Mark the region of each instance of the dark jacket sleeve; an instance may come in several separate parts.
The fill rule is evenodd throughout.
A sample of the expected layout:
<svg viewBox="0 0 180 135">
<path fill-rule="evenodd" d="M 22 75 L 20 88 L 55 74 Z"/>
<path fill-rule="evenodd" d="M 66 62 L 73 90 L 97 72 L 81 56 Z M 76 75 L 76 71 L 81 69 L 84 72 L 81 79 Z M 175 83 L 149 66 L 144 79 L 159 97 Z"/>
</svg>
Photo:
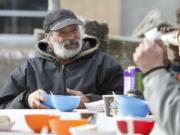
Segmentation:
<svg viewBox="0 0 180 135">
<path fill-rule="evenodd" d="M 9 78 L 4 85 L 0 91 L 0 108 L 3 109 L 1 108 L 15 109 L 28 108 L 27 104 L 25 102 L 25 98 L 28 93 L 26 85 L 26 75 L 27 63 L 22 64 L 22 65 L 12 72 Z"/>
<path fill-rule="evenodd" d="M 99 78 L 101 83 L 99 84 L 101 84 L 100 88 L 101 86 L 100 90 L 104 92 L 102 93 L 108 94 L 112 94 L 113 90 L 116 94 L 123 94 L 123 70 L 121 66 L 113 60 L 109 62 L 107 62 L 102 66 L 104 66 L 102 70 L 101 71 L 101 75 L 100 77 L 102 78 Z"/>
<path fill-rule="evenodd" d="M 98 74 L 98 84 L 97 82 L 98 91 L 99 93 L 91 95 L 91 101 L 94 101 L 102 99 L 102 95 L 106 95 L 108 94 L 112 95 L 113 90 L 116 94 L 123 94 L 123 70 L 120 64 L 119 64 L 110 57 L 106 56 L 103 61 L 103 63 L 99 69 Z"/>
</svg>

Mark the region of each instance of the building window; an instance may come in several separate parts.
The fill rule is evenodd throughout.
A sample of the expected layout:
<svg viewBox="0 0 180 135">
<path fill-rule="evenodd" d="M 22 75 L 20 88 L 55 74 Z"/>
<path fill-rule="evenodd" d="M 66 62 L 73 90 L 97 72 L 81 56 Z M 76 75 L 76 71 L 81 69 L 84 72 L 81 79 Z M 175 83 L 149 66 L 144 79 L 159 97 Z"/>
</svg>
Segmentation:
<svg viewBox="0 0 180 135">
<path fill-rule="evenodd" d="M 42 28 L 43 21 L 47 11 L 48 4 L 48 0 L 0 0 L 0 34 L 32 34 L 34 28 Z"/>
</svg>

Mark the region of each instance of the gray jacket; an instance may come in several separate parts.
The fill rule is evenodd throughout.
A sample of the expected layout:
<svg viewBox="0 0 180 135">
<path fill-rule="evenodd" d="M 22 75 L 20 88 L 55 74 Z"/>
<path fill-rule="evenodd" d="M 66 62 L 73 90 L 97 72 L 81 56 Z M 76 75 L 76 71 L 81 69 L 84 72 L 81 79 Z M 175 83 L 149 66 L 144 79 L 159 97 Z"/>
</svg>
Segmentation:
<svg viewBox="0 0 180 135">
<path fill-rule="evenodd" d="M 165 69 L 159 69 L 152 72 L 145 77 L 143 81 L 144 81 L 145 89 L 144 94 L 145 98 L 148 102 L 151 110 L 156 119 L 159 124 L 167 134 L 168 135 L 180 135 L 180 82 L 176 80 L 176 77 Z"/>
<path fill-rule="evenodd" d="M 103 53 L 98 50 L 98 43 L 96 39 L 92 37 L 85 37 L 83 40 L 83 47 L 81 51 L 78 55 L 71 59 L 69 63 L 65 65 L 61 65 L 53 54 L 51 49 L 48 44 L 44 42 L 40 42 L 37 47 L 39 56 L 28 60 L 14 71 L 12 73 L 2 89 L 0 91 L 0 108 L 28 108 L 27 101 L 28 95 L 38 89 L 44 89 L 48 94 L 50 90 L 55 94 L 67 95 L 66 89 L 68 88 L 82 91 L 82 93 L 90 95 L 91 101 L 95 101 L 101 99 L 101 95 L 106 94 L 112 94 L 112 91 L 121 94 L 123 93 L 123 71 L 120 65 L 107 55 Z"/>
</svg>

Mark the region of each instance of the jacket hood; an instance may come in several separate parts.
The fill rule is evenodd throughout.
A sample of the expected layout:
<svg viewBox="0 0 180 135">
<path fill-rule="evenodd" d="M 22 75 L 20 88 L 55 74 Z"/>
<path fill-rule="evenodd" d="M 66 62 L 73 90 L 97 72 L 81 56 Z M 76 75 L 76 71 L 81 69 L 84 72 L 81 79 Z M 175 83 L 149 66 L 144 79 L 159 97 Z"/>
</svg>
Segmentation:
<svg viewBox="0 0 180 135">
<path fill-rule="evenodd" d="M 84 34 L 83 36 L 82 34 L 83 39 L 82 37 L 83 43 L 82 48 L 79 54 L 72 58 L 71 60 L 74 60 L 82 57 L 92 53 L 97 50 L 99 46 L 99 42 L 97 38 L 96 37 Z M 52 49 L 45 39 L 41 40 L 36 46 L 36 48 L 38 52 L 38 55 L 40 52 L 40 57 L 42 57 L 46 59 L 56 59 L 56 56 L 54 54 Z"/>
</svg>

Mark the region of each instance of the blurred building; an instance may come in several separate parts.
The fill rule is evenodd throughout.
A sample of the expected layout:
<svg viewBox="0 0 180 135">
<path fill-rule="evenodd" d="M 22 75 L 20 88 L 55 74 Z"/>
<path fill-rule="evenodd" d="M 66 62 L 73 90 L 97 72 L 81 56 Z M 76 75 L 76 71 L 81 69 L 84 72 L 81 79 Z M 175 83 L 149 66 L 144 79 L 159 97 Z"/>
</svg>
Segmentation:
<svg viewBox="0 0 180 135">
<path fill-rule="evenodd" d="M 62 8 L 66 8 L 71 9 L 77 13 L 79 15 L 87 18 L 88 19 L 96 20 L 101 22 L 105 22 L 108 23 L 109 27 L 109 33 L 114 34 L 121 34 L 121 0 L 60 0 L 61 6 Z"/>
<path fill-rule="evenodd" d="M 104 22 L 108 23 L 109 29 L 109 33 L 114 35 L 118 35 L 131 36 L 134 29 L 141 21 L 149 11 L 155 8 L 159 9 L 164 15 L 174 25 L 176 21 L 175 13 L 177 4 L 180 0 L 171 0 L 173 1 L 165 0 L 150 0 L 152 1 L 146 0 L 59 0 L 60 6 L 62 8 L 67 8 L 72 10 L 78 15 L 86 18 L 92 20 L 96 20 L 100 22 Z M 36 28 L 42 28 L 43 19 L 47 12 L 48 6 L 48 1 L 54 1 L 52 0 L 0 0 L 0 46 L 8 46 L 8 43 L 11 44 L 13 43 L 14 46 L 19 46 L 24 45 L 24 42 L 26 42 L 26 46 L 32 46 L 35 41 L 33 37 L 33 30 Z M 16 39 L 16 42 L 13 40 Z"/>
<path fill-rule="evenodd" d="M 21 39 L 23 44 L 23 40 L 27 41 L 27 45 L 26 46 L 30 45 L 34 39 L 32 35 L 33 33 L 33 29 L 36 28 L 42 28 L 43 20 L 43 19 L 47 12 L 48 6 L 48 0 L 0 0 L 0 26 L 1 24 L 0 31 L 0 45 L 3 46 L 8 46 L 7 40 L 9 43 L 12 41 L 15 46 L 20 46 L 21 42 L 17 42 Z M 87 18 L 85 19 L 96 20 L 100 22 L 104 22 L 108 23 L 110 33 L 115 34 L 120 34 L 121 28 L 120 17 L 121 19 L 121 10 L 120 6 L 121 4 L 121 0 L 59 0 L 60 6 L 62 8 L 67 8 L 73 10 L 77 15 Z M 14 40 L 13 39 L 17 39 L 15 44 Z M 12 39 L 11 41 L 8 41 L 8 39 Z"/>
<path fill-rule="evenodd" d="M 32 44 L 34 44 L 33 32 L 34 28 L 42 28 L 43 21 L 45 16 L 47 12 L 48 2 L 48 0 L 0 0 L 0 46 L 6 47 L 13 46 L 32 46 Z"/>
<path fill-rule="evenodd" d="M 40 28 L 42 27 L 43 19 L 48 7 L 48 0 L 1 0 L 0 3 L 0 25 L 2 26 L 0 29 L 0 33 L 23 34 L 28 34 L 33 33 L 33 28 Z M 90 0 L 92 1 L 86 0 L 74 0 L 76 1 L 68 0 L 61 0 L 60 3 L 61 7 L 70 9 L 77 13 L 80 16 L 82 16 L 88 19 L 97 20 L 103 22 L 107 22 L 109 25 L 110 29 L 110 33 L 117 34 L 121 33 L 120 32 L 120 14 L 121 16 L 120 9 L 120 0 Z"/>
<path fill-rule="evenodd" d="M 43 19 L 46 13 L 47 7 L 48 7 L 47 0 L 0 0 L 0 33 L 9 34 L 29 34 L 33 33 L 33 29 L 37 27 L 41 28 L 42 27 Z"/>
<path fill-rule="evenodd" d="M 121 28 L 121 34 L 127 36 L 131 36 L 132 33 L 135 28 L 143 19 L 150 10 L 154 9 L 158 9 L 171 25 L 176 25 L 176 9 L 179 4 L 180 4 L 180 0 L 122 0 L 121 5 L 122 3 L 122 7 Z"/>
</svg>

